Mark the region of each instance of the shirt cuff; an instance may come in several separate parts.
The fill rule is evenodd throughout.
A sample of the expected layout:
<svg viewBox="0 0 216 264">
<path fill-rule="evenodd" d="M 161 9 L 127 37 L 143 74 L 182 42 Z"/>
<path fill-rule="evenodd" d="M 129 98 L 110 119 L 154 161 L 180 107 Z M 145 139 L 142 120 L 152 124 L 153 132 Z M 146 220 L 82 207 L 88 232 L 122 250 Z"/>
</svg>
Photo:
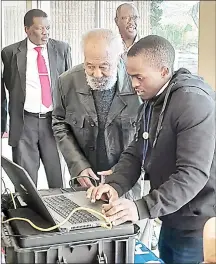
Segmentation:
<svg viewBox="0 0 216 264">
<path fill-rule="evenodd" d="M 139 218 L 139 220 L 144 219 L 150 218 L 150 214 L 146 203 L 144 199 L 141 199 L 133 202 L 136 204 L 138 212 Z"/>
</svg>

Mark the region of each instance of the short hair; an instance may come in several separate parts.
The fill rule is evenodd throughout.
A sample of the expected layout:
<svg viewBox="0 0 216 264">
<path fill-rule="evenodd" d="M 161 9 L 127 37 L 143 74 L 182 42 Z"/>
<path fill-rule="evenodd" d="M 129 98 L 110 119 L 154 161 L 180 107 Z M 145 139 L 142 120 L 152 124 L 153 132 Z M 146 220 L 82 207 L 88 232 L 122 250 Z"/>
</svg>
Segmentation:
<svg viewBox="0 0 216 264">
<path fill-rule="evenodd" d="M 121 4 L 117 7 L 116 12 L 115 18 L 118 18 L 118 14 L 120 13 L 122 7 L 125 6 L 130 6 L 132 8 L 137 9 L 135 5 L 132 3 L 128 3 L 126 2 Z"/>
<path fill-rule="evenodd" d="M 167 67 L 173 71 L 174 64 L 175 58 L 175 52 L 174 48 L 170 42 L 166 39 L 160 36 L 154 35 L 150 35 L 141 39 L 132 46 L 127 55 L 130 57 L 133 57 L 142 54 L 148 59 L 152 66 L 161 67 L 165 66 L 166 67 Z"/>
<path fill-rule="evenodd" d="M 115 54 L 119 56 L 124 52 L 124 48 L 122 40 L 119 33 L 117 33 L 109 29 L 99 28 L 98 29 L 94 29 L 89 31 L 82 36 L 82 41 L 81 45 L 84 52 L 84 50 L 85 44 L 90 40 L 96 40 L 100 41 L 101 40 L 107 42 L 108 45 Z"/>
<path fill-rule="evenodd" d="M 36 17 L 42 17 L 47 18 L 48 16 L 45 12 L 39 9 L 33 9 L 29 10 L 25 15 L 24 18 L 24 26 L 29 27 L 32 25 L 33 25 L 33 18 Z"/>
</svg>

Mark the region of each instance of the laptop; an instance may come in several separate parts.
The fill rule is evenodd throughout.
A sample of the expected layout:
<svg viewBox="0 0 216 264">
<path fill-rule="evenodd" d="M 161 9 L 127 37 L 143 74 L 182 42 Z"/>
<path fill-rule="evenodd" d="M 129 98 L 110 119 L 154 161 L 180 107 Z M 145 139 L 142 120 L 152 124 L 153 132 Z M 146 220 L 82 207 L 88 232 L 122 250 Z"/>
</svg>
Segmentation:
<svg viewBox="0 0 216 264">
<path fill-rule="evenodd" d="M 54 226 L 62 222 L 70 214 L 72 210 L 78 207 L 85 207 L 93 209 L 97 211 L 101 212 L 101 207 L 104 202 L 98 201 L 95 203 L 91 203 L 89 199 L 86 198 L 86 192 L 84 191 L 75 192 L 58 194 L 54 195 L 50 195 L 42 197 L 37 190 L 34 183 L 26 171 L 21 167 L 15 163 L 6 158 L 2 156 L 1 159 L 1 165 L 19 193 L 21 197 L 26 204 L 30 208 L 38 214 L 44 219 L 50 223 L 50 226 Z M 69 231 L 73 230 L 89 228 L 101 226 L 101 223 L 105 221 L 99 218 L 96 214 L 91 214 L 86 211 L 76 211 L 70 218 L 67 222 L 60 227 L 55 230 L 58 231 Z"/>
</svg>

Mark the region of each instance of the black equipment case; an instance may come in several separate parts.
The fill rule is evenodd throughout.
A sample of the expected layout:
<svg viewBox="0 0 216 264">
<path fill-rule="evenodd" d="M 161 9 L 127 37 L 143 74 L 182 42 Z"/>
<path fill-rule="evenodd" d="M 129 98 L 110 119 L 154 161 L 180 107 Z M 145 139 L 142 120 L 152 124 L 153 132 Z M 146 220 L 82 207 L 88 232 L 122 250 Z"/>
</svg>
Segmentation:
<svg viewBox="0 0 216 264">
<path fill-rule="evenodd" d="M 2 224 L 2 238 L 5 245 L 6 261 L 7 264 L 20 264 L 29 263 L 33 264 L 50 263 L 102 263 L 134 263 L 135 239 L 137 228 L 134 224 L 134 234 L 118 236 L 118 231 L 122 230 L 115 230 L 116 236 L 112 236 L 114 232 L 110 232 L 112 235 L 97 239 L 97 234 L 98 228 L 94 228 L 94 230 L 86 230 L 86 232 L 94 232 L 95 235 L 95 239 L 76 242 L 59 243 L 42 246 L 25 248 L 21 248 L 18 244 L 16 236 L 13 236 L 13 232 L 9 224 Z M 83 233 L 83 230 L 77 231 L 73 235 L 78 236 L 80 232 Z M 43 236 L 37 238 L 41 241 L 43 245 Z M 111 230 L 105 230 L 107 234 Z M 74 231 L 70 231 L 72 237 Z M 55 232 L 51 235 L 55 236 Z M 49 237 L 52 241 L 52 236 Z"/>
<path fill-rule="evenodd" d="M 134 257 L 136 236 L 139 231 L 139 227 L 131 223 L 127 223 L 113 228 L 110 230 L 102 228 L 95 228 L 75 230 L 65 233 L 60 233 L 55 232 L 34 234 L 28 237 L 27 242 L 23 248 L 22 238 L 14 232 L 13 221 L 10 223 L 2 224 L 2 243 L 5 250 L 6 264 L 21 264 L 29 263 L 33 264 L 50 263 L 105 263 L 134 263 Z M 37 245 L 33 247 L 30 241 L 37 241 Z"/>
</svg>

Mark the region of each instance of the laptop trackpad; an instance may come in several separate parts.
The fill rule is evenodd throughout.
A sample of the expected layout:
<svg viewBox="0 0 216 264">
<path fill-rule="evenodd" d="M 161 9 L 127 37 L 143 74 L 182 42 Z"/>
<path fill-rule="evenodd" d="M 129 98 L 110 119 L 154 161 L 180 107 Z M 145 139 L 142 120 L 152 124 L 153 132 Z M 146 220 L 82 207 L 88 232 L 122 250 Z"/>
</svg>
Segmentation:
<svg viewBox="0 0 216 264">
<path fill-rule="evenodd" d="M 68 193 L 64 193 L 65 196 L 77 204 L 82 207 L 90 208 L 100 212 L 101 214 L 102 209 L 102 205 L 108 202 L 101 201 L 101 200 L 94 202 L 96 203 L 91 203 L 90 198 L 89 200 L 86 196 L 86 192 L 84 191 L 80 191 L 78 192 Z"/>
</svg>

